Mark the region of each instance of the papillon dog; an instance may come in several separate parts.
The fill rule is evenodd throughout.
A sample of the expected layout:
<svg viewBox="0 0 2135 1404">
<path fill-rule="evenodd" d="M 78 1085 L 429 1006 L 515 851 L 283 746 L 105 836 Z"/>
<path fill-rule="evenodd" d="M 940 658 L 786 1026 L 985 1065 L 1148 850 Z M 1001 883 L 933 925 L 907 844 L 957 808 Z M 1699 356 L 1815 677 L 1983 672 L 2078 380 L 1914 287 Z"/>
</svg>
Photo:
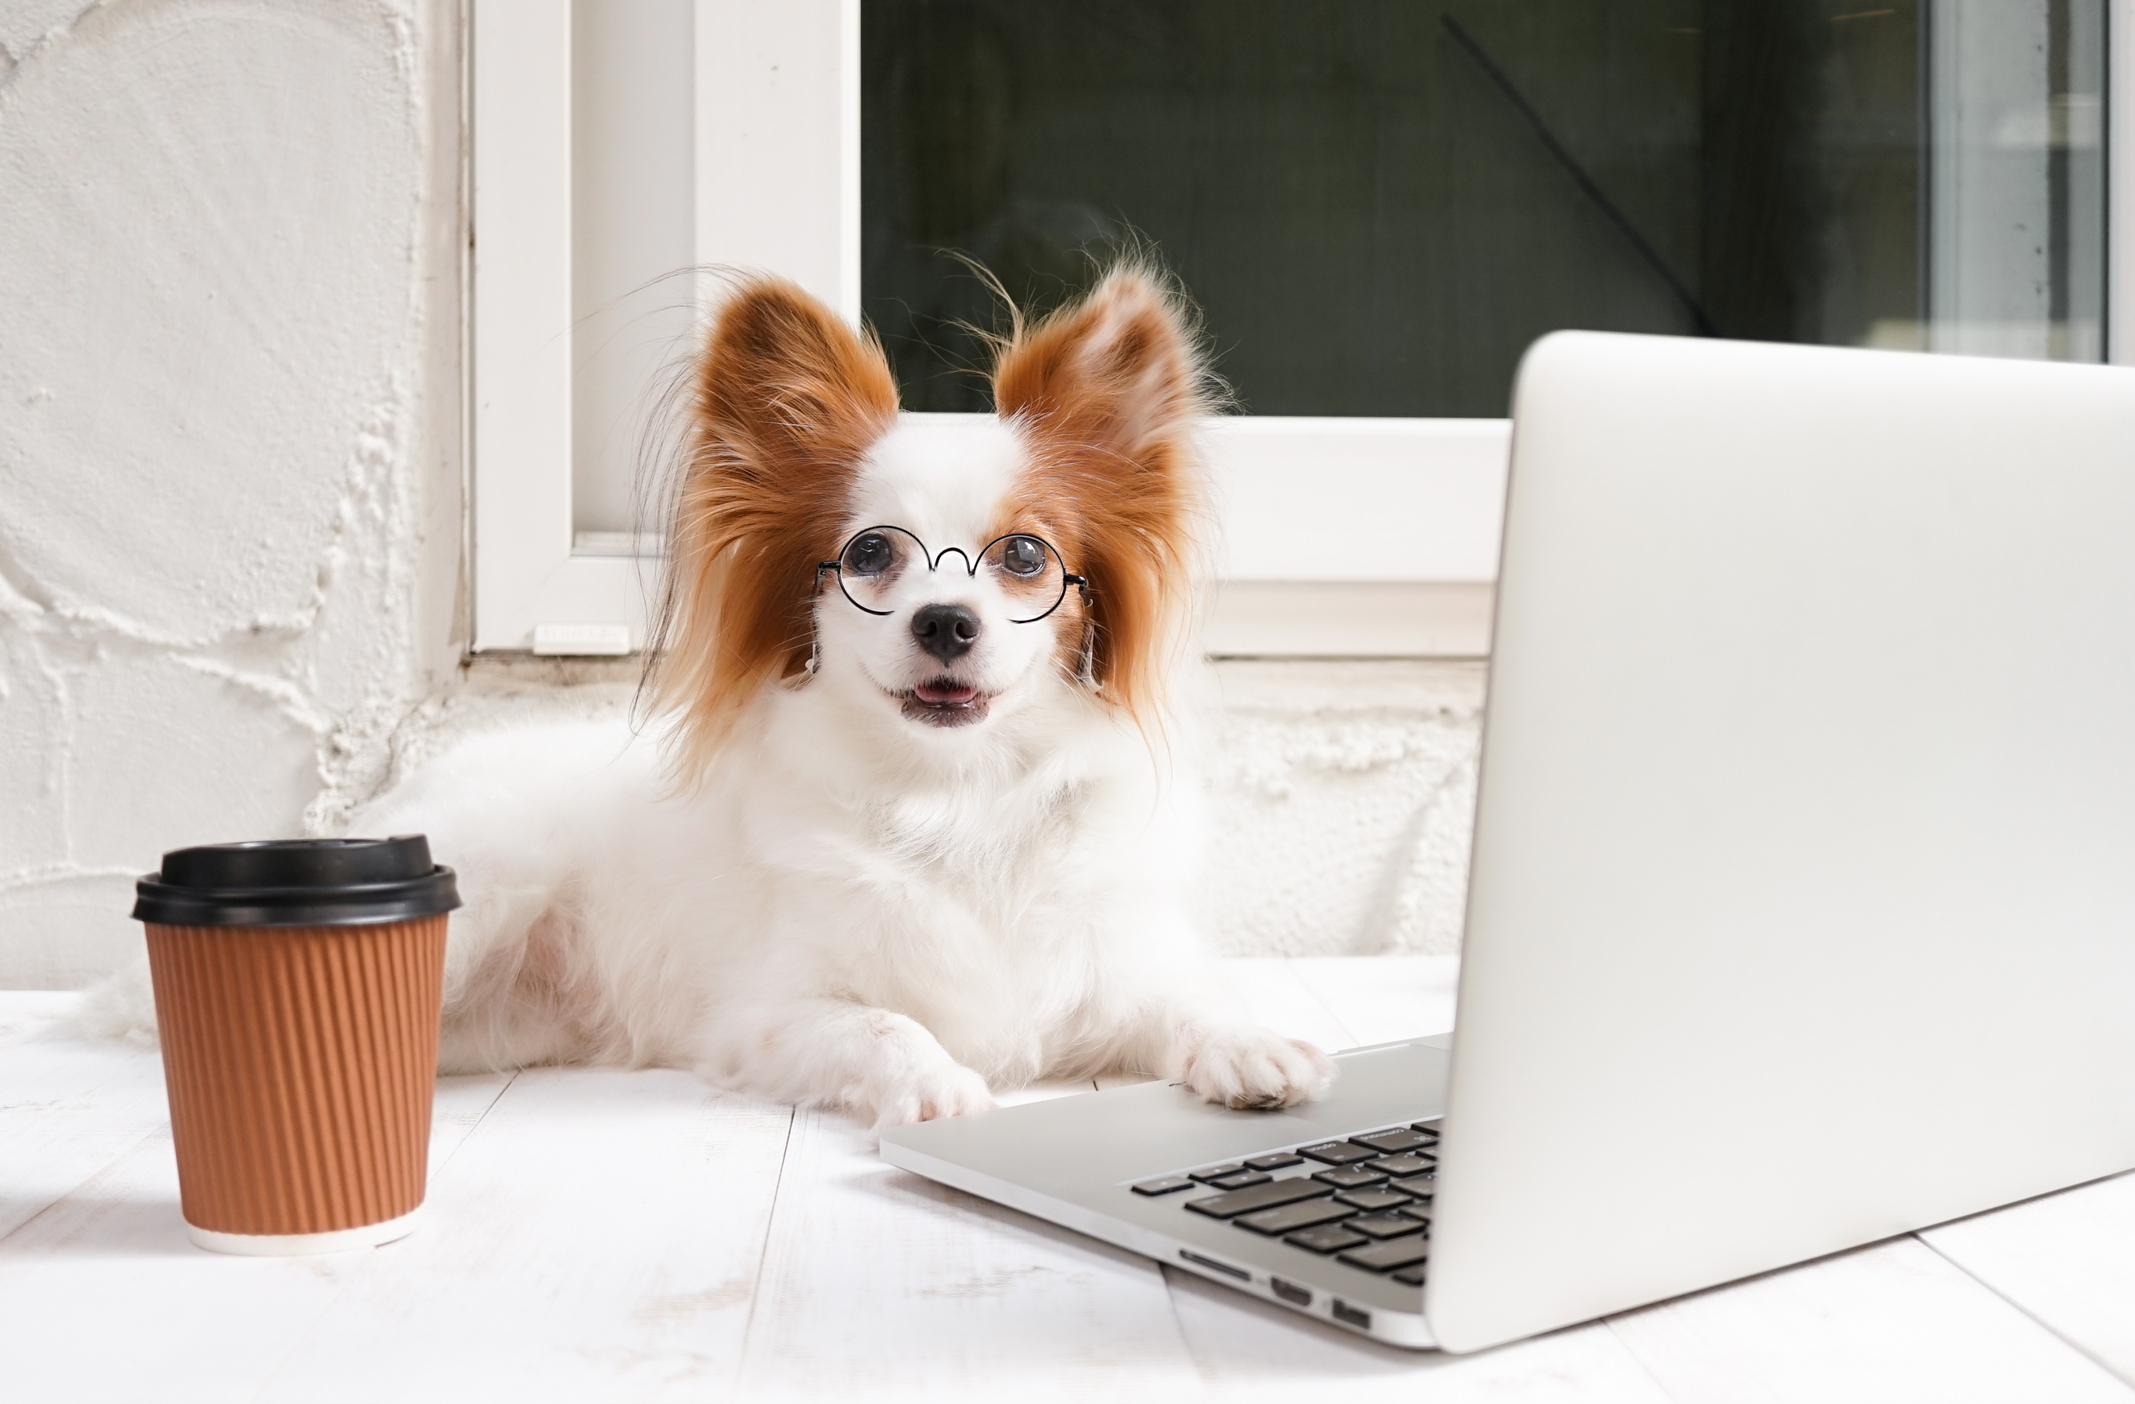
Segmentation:
<svg viewBox="0 0 2135 1404">
<path fill-rule="evenodd" d="M 1323 1091 L 1335 1069 L 1323 1052 L 1241 1019 L 1195 927 L 1201 818 L 1179 692 L 1207 507 L 1193 436 L 1212 384 L 1180 300 L 1146 268 L 1115 267 L 1079 302 L 1002 337 L 992 375 L 997 415 L 903 419 L 882 349 L 790 282 L 744 281 L 720 306 L 685 391 L 686 435 L 672 500 L 666 585 L 645 689 L 655 721 L 635 732 L 583 723 L 496 733 L 447 752 L 353 818 L 354 832 L 422 832 L 457 871 L 466 905 L 450 921 L 442 1066 L 459 1072 L 559 1062 L 690 1066 L 720 1085 L 856 1112 L 880 1127 L 989 1109 L 995 1093 L 1040 1078 L 1144 1070 L 1235 1108 L 1287 1106 Z"/>
</svg>

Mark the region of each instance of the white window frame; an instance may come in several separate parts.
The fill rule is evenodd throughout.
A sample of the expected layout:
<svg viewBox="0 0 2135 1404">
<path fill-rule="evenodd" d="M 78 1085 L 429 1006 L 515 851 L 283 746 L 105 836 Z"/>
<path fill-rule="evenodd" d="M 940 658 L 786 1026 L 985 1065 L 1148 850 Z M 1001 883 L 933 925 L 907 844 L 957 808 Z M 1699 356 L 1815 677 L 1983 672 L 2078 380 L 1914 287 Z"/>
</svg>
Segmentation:
<svg viewBox="0 0 2135 1404">
<path fill-rule="evenodd" d="M 472 650 L 620 654 L 643 646 L 649 573 L 637 558 L 572 548 L 571 0 L 470 0 L 470 32 Z M 1211 422 L 1208 440 L 1223 542 L 1217 598 L 1206 636 L 1212 653 L 1299 656 L 1476 656 L 1486 652 L 1511 429 L 1508 420 L 1238 417 Z M 700 265 L 765 269 L 789 276 L 855 322 L 860 306 L 860 0 L 696 0 L 696 255 Z M 2108 118 L 2108 344 L 2114 361 L 2135 364 L 2135 107 L 2135 0 L 2110 0 Z M 1398 552 L 1357 538 L 1392 527 L 1401 534 Z"/>
</svg>

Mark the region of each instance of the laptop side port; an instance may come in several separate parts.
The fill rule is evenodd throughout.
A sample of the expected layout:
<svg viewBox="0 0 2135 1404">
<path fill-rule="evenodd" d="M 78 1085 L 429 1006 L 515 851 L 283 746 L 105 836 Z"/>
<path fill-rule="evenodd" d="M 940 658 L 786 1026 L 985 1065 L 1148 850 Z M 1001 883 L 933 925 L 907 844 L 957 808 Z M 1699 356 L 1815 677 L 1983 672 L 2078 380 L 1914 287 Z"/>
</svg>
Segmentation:
<svg viewBox="0 0 2135 1404">
<path fill-rule="evenodd" d="M 1371 1325 L 1371 1314 L 1366 1310 L 1355 1307 L 1337 1298 L 1331 1303 L 1331 1312 L 1334 1319 L 1338 1322 L 1368 1331 Z"/>
<path fill-rule="evenodd" d="M 1310 1289 L 1289 1282 L 1278 1277 L 1271 1277 L 1269 1284 L 1274 1295 L 1284 1301 L 1301 1307 L 1310 1305 L 1314 1296 Z"/>
<path fill-rule="evenodd" d="M 1242 1280 L 1251 1281 L 1251 1273 L 1245 1269 L 1204 1256 L 1185 1249 L 1179 1249 L 1180 1257 L 1184 1260 Z"/>
</svg>

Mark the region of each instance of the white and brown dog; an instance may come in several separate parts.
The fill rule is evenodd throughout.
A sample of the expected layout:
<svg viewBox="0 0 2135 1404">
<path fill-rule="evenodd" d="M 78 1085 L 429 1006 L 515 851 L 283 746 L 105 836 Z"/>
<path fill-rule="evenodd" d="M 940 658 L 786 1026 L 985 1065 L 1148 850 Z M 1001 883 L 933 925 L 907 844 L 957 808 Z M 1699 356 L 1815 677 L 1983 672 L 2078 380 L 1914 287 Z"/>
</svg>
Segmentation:
<svg viewBox="0 0 2135 1404">
<path fill-rule="evenodd" d="M 356 816 L 356 832 L 423 832 L 461 877 L 448 954 L 444 1066 L 461 1071 L 560 1061 L 685 1065 L 721 1084 L 860 1112 L 881 1126 L 990 1108 L 993 1092 L 1045 1076 L 1146 1069 L 1232 1106 L 1282 1106 L 1316 1095 L 1334 1071 L 1325 1055 L 1237 1017 L 1191 919 L 1200 832 L 1171 691 L 1184 646 L 1204 492 L 1191 438 L 1209 381 L 1177 302 L 1147 271 L 1121 267 L 1079 303 L 1005 339 L 993 377 L 998 416 L 903 422 L 882 351 L 791 284 L 744 283 L 720 309 L 692 383 L 688 451 L 672 510 L 670 576 L 650 688 L 661 722 L 640 736 L 584 725 L 513 731 L 462 745 Z"/>
</svg>

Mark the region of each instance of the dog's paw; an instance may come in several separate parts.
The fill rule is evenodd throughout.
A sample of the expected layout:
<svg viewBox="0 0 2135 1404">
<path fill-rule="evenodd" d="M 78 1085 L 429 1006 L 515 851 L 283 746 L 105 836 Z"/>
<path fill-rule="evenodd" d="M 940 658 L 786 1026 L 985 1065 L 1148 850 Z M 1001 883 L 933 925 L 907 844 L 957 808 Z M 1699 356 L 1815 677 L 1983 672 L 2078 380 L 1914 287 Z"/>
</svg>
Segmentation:
<svg viewBox="0 0 2135 1404">
<path fill-rule="evenodd" d="M 977 1072 L 958 1064 L 951 1063 L 914 1074 L 897 1085 L 883 1090 L 876 1100 L 874 1128 L 877 1132 L 909 1123 L 990 1111 L 997 1105 L 985 1080 Z"/>
<path fill-rule="evenodd" d="M 1269 1109 L 1288 1106 L 1320 1097 L 1331 1085 L 1338 1071 L 1332 1059 L 1311 1044 L 1284 1038 L 1270 1030 L 1254 1026 L 1229 1026 L 1206 1031 L 1190 1042 L 1183 1060 L 1183 1078 L 1189 1087 L 1207 1100 L 1235 1108 Z"/>
</svg>

